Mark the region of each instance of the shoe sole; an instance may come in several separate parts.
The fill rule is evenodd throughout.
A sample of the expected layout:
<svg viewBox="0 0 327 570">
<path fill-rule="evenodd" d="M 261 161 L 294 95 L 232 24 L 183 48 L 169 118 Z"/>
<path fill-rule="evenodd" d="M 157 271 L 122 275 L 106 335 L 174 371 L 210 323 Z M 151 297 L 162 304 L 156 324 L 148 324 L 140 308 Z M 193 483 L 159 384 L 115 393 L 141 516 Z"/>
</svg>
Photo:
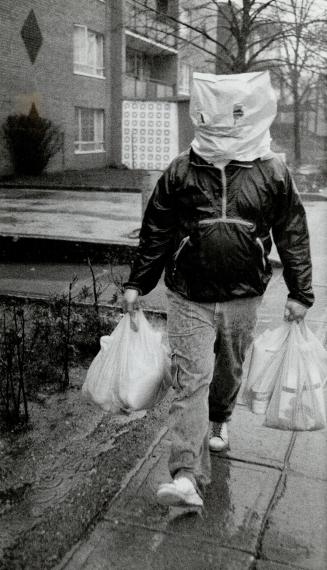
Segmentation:
<svg viewBox="0 0 327 570">
<path fill-rule="evenodd" d="M 219 450 L 210 448 L 210 445 L 209 448 L 210 453 L 214 453 L 213 454 L 217 453 L 221 453 L 227 451 L 231 450 L 230 449 L 230 447 L 228 444 L 227 446 Z"/>
<path fill-rule="evenodd" d="M 171 490 L 165 490 L 157 492 L 157 500 L 159 504 L 166 506 L 192 507 L 196 507 L 200 508 L 203 507 L 203 501 L 198 497 L 193 501 L 182 496 L 177 493 L 175 493 Z"/>
</svg>

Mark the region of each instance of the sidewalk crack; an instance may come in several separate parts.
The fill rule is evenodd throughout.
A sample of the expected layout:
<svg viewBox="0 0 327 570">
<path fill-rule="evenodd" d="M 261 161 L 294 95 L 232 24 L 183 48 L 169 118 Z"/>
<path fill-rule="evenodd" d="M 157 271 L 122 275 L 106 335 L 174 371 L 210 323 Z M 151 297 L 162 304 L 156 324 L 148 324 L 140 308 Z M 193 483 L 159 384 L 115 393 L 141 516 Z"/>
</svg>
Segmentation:
<svg viewBox="0 0 327 570">
<path fill-rule="evenodd" d="M 264 515 L 259 533 L 255 550 L 255 559 L 249 570 L 257 570 L 257 561 L 265 558 L 263 554 L 263 544 L 265 533 L 269 526 L 270 518 L 271 514 L 285 494 L 286 489 L 290 458 L 296 439 L 298 433 L 293 432 L 290 442 L 285 455 L 282 469 L 273 494 L 267 508 L 265 515 Z"/>
<path fill-rule="evenodd" d="M 283 472 L 284 468 L 284 462 L 282 466 L 275 465 L 263 462 L 253 460 L 249 460 L 230 455 L 226 455 L 219 458 L 222 459 L 227 459 L 235 462 L 244 463 L 248 465 L 252 465 L 267 468 L 273 469 L 278 471 Z"/>
</svg>

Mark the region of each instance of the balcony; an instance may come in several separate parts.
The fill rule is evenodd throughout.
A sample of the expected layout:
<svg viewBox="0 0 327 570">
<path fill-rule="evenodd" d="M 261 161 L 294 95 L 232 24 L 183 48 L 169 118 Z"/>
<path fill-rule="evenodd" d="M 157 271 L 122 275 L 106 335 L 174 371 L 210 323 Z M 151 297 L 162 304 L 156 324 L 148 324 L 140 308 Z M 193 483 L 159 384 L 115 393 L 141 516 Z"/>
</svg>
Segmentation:
<svg viewBox="0 0 327 570">
<path fill-rule="evenodd" d="M 171 97 L 175 95 L 175 85 L 152 79 L 148 79 L 144 80 L 125 75 L 123 85 L 123 97 L 126 99 L 143 99 L 152 100 Z"/>
<path fill-rule="evenodd" d="M 171 52 L 175 52 L 177 47 L 176 30 L 174 26 L 161 20 L 157 19 L 155 13 L 139 7 L 131 0 L 127 0 L 125 4 L 125 27 L 127 32 L 146 39 L 148 43 L 153 43 L 151 48 L 149 44 L 149 48 L 153 54 L 155 46 L 164 47 Z"/>
</svg>

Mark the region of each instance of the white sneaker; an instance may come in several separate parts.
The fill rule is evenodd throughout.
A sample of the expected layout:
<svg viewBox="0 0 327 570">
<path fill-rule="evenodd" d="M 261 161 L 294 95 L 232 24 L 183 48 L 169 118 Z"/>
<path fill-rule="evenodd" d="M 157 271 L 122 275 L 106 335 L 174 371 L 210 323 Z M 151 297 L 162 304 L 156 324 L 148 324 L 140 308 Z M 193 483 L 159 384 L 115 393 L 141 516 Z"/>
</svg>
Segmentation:
<svg viewBox="0 0 327 570">
<path fill-rule="evenodd" d="M 227 428 L 227 423 L 216 423 L 212 422 L 212 436 L 209 440 L 209 447 L 210 451 L 215 452 L 220 452 L 226 450 L 230 448 L 229 444 L 229 440 Z"/>
<path fill-rule="evenodd" d="M 203 500 L 197 492 L 191 480 L 186 477 L 177 477 L 171 483 L 167 483 L 160 485 L 157 494 L 157 499 L 160 505 L 175 506 L 190 506 L 203 507 Z"/>
</svg>

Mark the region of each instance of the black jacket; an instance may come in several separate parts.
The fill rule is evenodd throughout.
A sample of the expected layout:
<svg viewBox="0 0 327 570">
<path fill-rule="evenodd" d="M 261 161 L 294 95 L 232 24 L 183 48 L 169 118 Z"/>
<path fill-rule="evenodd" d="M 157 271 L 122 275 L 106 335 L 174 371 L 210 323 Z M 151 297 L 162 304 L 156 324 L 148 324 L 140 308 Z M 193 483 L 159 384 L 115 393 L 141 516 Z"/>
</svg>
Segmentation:
<svg viewBox="0 0 327 570">
<path fill-rule="evenodd" d="M 272 245 L 270 229 L 283 264 L 285 281 L 289 290 L 289 297 L 311 307 L 314 299 L 311 282 L 312 273 L 308 232 L 304 208 L 286 165 L 280 158 L 274 155 L 266 160 L 258 159 L 253 162 L 244 163 L 233 161 L 222 171 L 207 163 L 190 149 L 176 158 L 161 176 L 147 205 L 140 234 L 140 242 L 127 287 L 137 288 L 143 296 L 155 287 L 164 269 L 166 286 L 193 301 L 218 302 L 249 296 L 263 295 L 272 273 L 268 257 Z"/>
</svg>

